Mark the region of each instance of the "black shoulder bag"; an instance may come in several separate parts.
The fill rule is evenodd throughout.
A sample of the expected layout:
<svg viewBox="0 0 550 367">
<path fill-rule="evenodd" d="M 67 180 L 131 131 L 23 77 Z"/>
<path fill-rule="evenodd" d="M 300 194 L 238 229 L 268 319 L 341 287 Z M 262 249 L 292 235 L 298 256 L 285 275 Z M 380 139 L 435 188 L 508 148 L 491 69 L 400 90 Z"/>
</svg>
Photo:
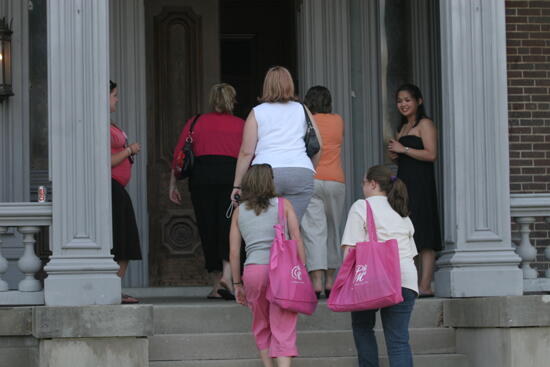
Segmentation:
<svg viewBox="0 0 550 367">
<path fill-rule="evenodd" d="M 193 133 L 194 127 L 198 120 L 201 114 L 197 114 L 191 124 L 189 132 L 182 150 L 178 153 L 178 157 L 177 161 L 181 162 L 179 166 L 179 172 L 177 176 L 178 179 L 183 179 L 188 178 L 191 174 L 192 169 L 194 164 L 194 154 L 192 149 L 193 139 L 192 135 Z"/>
<path fill-rule="evenodd" d="M 306 109 L 304 105 L 302 104 L 304 111 L 307 125 L 307 129 L 304 138 L 306 150 L 308 157 L 312 157 L 320 151 L 320 144 L 315 130 Z"/>
</svg>

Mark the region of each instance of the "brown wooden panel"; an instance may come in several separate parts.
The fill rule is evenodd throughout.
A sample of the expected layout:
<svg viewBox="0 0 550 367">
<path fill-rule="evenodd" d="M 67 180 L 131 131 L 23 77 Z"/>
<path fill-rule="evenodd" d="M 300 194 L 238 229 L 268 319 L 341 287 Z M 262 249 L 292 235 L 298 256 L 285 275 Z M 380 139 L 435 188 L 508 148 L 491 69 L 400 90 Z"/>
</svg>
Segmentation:
<svg viewBox="0 0 550 367">
<path fill-rule="evenodd" d="M 153 18 L 152 42 L 153 46 L 153 91 L 154 97 L 153 116 L 148 127 L 148 164 L 150 235 L 149 245 L 150 267 L 150 285 L 155 286 L 186 285 L 205 284 L 208 276 L 203 269 L 204 262 L 194 214 L 186 184 L 179 185 L 183 198 L 183 206 L 176 206 L 168 200 L 168 190 L 170 167 L 174 148 L 180 133 L 187 118 L 199 112 L 201 108 L 202 78 L 202 25 L 201 16 L 188 6 L 164 6 Z"/>
<path fill-rule="evenodd" d="M 162 13 L 156 16 L 154 29 L 156 45 L 155 55 L 156 61 L 156 122 L 155 131 L 157 139 L 155 146 L 156 159 L 169 162 L 180 131 L 185 118 L 200 111 L 200 97 L 202 88 L 201 77 L 202 73 L 201 18 L 189 7 L 164 7 Z"/>
</svg>

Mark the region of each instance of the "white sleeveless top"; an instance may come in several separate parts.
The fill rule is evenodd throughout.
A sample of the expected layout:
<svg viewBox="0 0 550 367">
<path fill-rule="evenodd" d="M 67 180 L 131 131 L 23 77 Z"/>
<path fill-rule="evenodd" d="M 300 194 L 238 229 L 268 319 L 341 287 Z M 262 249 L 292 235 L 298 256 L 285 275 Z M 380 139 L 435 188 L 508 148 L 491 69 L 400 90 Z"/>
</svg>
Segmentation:
<svg viewBox="0 0 550 367">
<path fill-rule="evenodd" d="M 255 157 L 252 164 L 270 164 L 273 168 L 284 167 L 299 167 L 314 170 L 312 163 L 306 152 L 304 138 L 307 129 L 304 110 L 301 104 L 296 102 L 289 102 L 285 103 L 263 103 L 253 108 L 258 126 L 258 140 L 255 152 Z"/>
</svg>

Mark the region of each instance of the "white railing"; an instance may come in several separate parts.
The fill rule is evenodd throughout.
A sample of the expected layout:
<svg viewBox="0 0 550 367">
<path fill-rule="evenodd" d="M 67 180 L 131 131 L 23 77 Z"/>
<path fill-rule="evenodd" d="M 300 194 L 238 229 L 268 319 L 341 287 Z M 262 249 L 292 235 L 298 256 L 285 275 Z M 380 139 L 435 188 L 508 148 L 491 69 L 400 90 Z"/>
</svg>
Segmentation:
<svg viewBox="0 0 550 367">
<path fill-rule="evenodd" d="M 41 261 L 36 255 L 34 249 L 35 239 L 35 235 L 40 232 L 40 227 L 51 226 L 52 222 L 52 208 L 51 203 L 0 203 L 0 305 L 19 305 L 24 304 L 28 305 L 39 304 L 44 304 L 44 295 L 41 282 L 33 277 L 41 268 Z M 18 270 L 23 274 L 23 278 L 19 283 L 16 290 L 11 290 L 7 282 L 3 278 L 4 274 L 8 271 L 8 261 L 2 254 L 3 237 L 12 228 L 16 230 L 22 235 L 23 253 L 17 263 Z"/>
<path fill-rule="evenodd" d="M 519 226 L 519 236 L 514 238 L 517 243 L 516 252 L 522 258 L 521 268 L 523 272 L 524 284 L 524 292 L 546 292 L 550 291 L 550 269 L 547 269 L 543 277 L 539 277 L 538 271 L 532 267 L 532 263 L 537 261 L 537 248 L 532 244 L 530 236 L 531 232 L 531 225 L 537 221 L 537 218 L 543 218 L 546 223 L 550 223 L 550 194 L 511 194 L 511 217 Z M 550 261 L 550 246 L 546 246 L 544 256 L 547 261 Z"/>
</svg>

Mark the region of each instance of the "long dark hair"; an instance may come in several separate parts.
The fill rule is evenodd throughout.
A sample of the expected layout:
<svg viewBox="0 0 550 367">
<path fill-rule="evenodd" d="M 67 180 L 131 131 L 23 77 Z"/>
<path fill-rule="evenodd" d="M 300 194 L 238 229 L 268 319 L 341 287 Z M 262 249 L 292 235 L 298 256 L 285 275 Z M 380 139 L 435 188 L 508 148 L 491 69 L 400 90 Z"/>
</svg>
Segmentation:
<svg viewBox="0 0 550 367">
<path fill-rule="evenodd" d="M 259 164 L 257 165 L 252 165 L 245 174 L 241 182 L 242 192 L 242 196 L 241 200 L 245 205 L 248 210 L 253 210 L 257 216 L 270 207 L 270 200 L 276 196 L 272 167 L 268 164 Z"/>
<path fill-rule="evenodd" d="M 424 99 L 420 90 L 416 85 L 412 84 L 404 84 L 398 88 L 395 94 L 395 100 L 397 101 L 398 96 L 401 91 L 405 91 L 409 93 L 411 97 L 417 101 L 418 105 L 415 118 L 415 124 L 413 127 L 417 126 L 421 119 L 425 118 L 429 118 L 426 112 L 425 113 Z M 405 116 L 401 115 L 401 124 L 399 127 L 399 131 L 408 122 Z M 419 102 L 422 98 L 422 103 Z"/>
<path fill-rule="evenodd" d="M 117 83 L 116 83 L 111 80 L 109 81 L 110 83 L 110 92 L 111 92 L 117 87 Z"/>
<path fill-rule="evenodd" d="M 408 194 L 407 189 L 403 181 L 392 175 L 391 171 L 388 167 L 381 165 L 377 165 L 369 168 L 365 178 L 369 181 L 374 181 L 379 184 L 381 191 L 385 192 L 388 198 L 388 201 L 391 206 L 397 213 L 403 217 L 407 217 L 409 215 L 408 202 Z"/>
<path fill-rule="evenodd" d="M 304 99 L 304 103 L 308 108 L 312 114 L 322 113 L 326 114 L 332 112 L 332 100 L 330 92 L 326 87 L 322 86 L 314 86 L 309 89 L 306 94 Z"/>
</svg>

